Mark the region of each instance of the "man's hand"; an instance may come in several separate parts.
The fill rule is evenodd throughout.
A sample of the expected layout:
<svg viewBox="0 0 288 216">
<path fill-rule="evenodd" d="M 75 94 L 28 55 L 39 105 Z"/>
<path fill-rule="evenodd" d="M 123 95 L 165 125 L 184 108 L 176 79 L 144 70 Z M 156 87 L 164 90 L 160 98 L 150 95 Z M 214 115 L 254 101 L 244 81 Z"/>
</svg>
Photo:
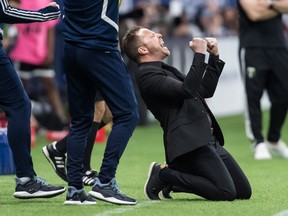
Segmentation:
<svg viewBox="0 0 288 216">
<path fill-rule="evenodd" d="M 56 2 L 52 2 L 47 5 L 49 6 L 58 7 L 58 10 L 60 8 L 58 4 Z"/>
<path fill-rule="evenodd" d="M 217 56 L 219 55 L 218 47 L 218 43 L 216 39 L 217 38 L 207 38 L 209 37 L 205 38 L 205 39 L 207 42 L 207 52 L 212 55 Z"/>
<path fill-rule="evenodd" d="M 251 21 L 255 22 L 259 21 L 268 20 L 277 16 L 279 14 L 273 10 L 272 11 L 269 7 L 270 3 L 271 5 L 270 0 L 239 0 L 239 3 L 247 16 Z M 286 1 L 288 2 L 287 0 L 283 0 Z"/>
<path fill-rule="evenodd" d="M 205 53 L 207 50 L 207 41 L 202 38 L 193 38 L 189 43 L 190 48 L 196 53 L 201 53 L 205 54 Z"/>
</svg>

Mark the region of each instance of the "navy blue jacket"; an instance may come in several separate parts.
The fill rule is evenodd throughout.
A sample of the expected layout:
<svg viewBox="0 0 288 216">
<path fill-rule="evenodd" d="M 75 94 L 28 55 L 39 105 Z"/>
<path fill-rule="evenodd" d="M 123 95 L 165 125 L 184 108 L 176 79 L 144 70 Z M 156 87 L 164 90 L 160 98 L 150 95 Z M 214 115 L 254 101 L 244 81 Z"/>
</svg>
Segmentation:
<svg viewBox="0 0 288 216">
<path fill-rule="evenodd" d="M 77 46 L 90 49 L 114 50 L 118 49 L 118 38 L 119 8 L 117 0 L 64 0 L 64 40 L 69 43 L 75 44 Z"/>
</svg>

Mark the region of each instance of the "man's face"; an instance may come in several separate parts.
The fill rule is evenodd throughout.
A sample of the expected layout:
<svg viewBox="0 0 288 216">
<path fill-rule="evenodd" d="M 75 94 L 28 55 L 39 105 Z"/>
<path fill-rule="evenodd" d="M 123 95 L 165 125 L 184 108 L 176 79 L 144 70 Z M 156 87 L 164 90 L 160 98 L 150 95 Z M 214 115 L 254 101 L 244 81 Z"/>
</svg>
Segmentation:
<svg viewBox="0 0 288 216">
<path fill-rule="evenodd" d="M 164 42 L 162 38 L 162 35 L 154 32 L 148 29 L 144 28 L 142 29 L 140 29 L 138 33 L 140 40 L 141 46 L 145 47 L 148 51 L 148 55 L 156 61 L 161 61 L 171 54 L 167 47 L 164 46 Z"/>
</svg>

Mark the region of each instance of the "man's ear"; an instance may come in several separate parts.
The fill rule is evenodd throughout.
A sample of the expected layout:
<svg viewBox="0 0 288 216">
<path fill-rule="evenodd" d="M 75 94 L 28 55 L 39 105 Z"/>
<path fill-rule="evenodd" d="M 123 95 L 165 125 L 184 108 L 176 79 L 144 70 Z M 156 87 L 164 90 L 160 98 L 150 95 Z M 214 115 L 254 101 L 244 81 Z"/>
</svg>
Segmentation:
<svg viewBox="0 0 288 216">
<path fill-rule="evenodd" d="M 147 54 L 148 53 L 148 49 L 146 47 L 142 46 L 138 48 L 138 53 L 142 55 Z"/>
</svg>

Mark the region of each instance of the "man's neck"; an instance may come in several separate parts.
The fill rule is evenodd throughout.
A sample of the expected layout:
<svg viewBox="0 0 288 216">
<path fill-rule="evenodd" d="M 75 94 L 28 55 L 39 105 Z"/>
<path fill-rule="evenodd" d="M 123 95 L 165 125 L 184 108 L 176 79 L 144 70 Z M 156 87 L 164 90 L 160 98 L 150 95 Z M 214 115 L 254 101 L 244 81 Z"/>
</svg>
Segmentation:
<svg viewBox="0 0 288 216">
<path fill-rule="evenodd" d="M 148 56 L 143 56 L 140 61 L 142 63 L 150 62 L 154 62 L 161 61 L 161 63 L 164 59 L 163 58 Z"/>
</svg>

